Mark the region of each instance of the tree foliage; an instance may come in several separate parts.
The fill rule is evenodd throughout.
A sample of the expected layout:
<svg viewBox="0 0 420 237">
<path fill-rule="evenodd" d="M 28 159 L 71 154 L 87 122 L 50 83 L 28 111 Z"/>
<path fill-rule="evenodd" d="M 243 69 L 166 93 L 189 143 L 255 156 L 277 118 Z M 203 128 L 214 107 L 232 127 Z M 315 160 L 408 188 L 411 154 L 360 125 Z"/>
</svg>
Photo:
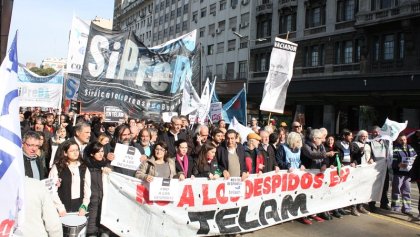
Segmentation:
<svg viewBox="0 0 420 237">
<path fill-rule="evenodd" d="M 33 67 L 29 69 L 31 71 L 41 76 L 47 76 L 52 74 L 56 72 L 56 70 L 52 68 L 43 68 Z"/>
</svg>

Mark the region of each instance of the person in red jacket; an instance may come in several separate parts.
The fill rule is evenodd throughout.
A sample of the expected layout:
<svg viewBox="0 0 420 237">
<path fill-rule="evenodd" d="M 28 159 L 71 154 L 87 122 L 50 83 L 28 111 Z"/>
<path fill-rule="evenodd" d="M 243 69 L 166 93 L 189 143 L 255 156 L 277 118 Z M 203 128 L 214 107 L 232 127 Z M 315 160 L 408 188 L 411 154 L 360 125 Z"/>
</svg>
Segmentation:
<svg viewBox="0 0 420 237">
<path fill-rule="evenodd" d="M 245 151 L 245 162 L 247 171 L 251 174 L 256 174 L 254 173 L 262 174 L 264 166 L 264 157 L 262 153 L 260 152 L 258 148 L 261 138 L 258 134 L 254 133 L 250 133 L 247 137 L 247 145 Z"/>
</svg>

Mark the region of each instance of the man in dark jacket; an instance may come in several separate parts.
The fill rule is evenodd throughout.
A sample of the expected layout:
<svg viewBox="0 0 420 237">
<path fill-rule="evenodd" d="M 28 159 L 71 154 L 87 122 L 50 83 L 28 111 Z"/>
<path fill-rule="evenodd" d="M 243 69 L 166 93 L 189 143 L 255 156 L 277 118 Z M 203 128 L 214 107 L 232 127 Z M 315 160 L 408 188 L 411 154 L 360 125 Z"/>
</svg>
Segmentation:
<svg viewBox="0 0 420 237">
<path fill-rule="evenodd" d="M 268 172 L 276 170 L 277 172 L 279 169 L 279 167 L 275 158 L 276 152 L 276 151 L 275 147 L 271 144 L 269 144 L 269 134 L 267 131 L 263 130 L 260 133 L 261 140 L 259 148 L 258 148 L 260 153 L 264 156 L 264 164 L 263 173 Z"/>
<path fill-rule="evenodd" d="M 182 120 L 177 116 L 173 116 L 171 119 L 170 129 L 168 131 L 161 133 L 158 137 L 157 141 L 161 141 L 165 142 L 168 147 L 168 157 L 175 157 L 176 151 L 174 143 L 179 139 L 184 139 L 187 141 L 188 145 L 188 154 L 191 154 L 193 147 L 191 140 L 187 133 L 183 131 L 181 131 L 182 124 Z"/>
<path fill-rule="evenodd" d="M 221 170 L 223 175 L 225 179 L 229 179 L 231 177 L 241 177 L 243 181 L 249 175 L 246 169 L 245 160 L 245 150 L 243 146 L 239 143 L 237 143 L 237 131 L 230 129 L 226 133 L 226 138 L 225 143 L 220 145 L 217 149 L 216 155 L 220 170 Z"/>
<path fill-rule="evenodd" d="M 25 175 L 31 178 L 41 180 L 47 177 L 46 168 L 43 166 L 41 161 L 37 155 L 37 152 L 39 148 L 40 140 L 40 136 L 37 132 L 29 131 L 24 134 L 23 140 L 23 144 L 22 144 L 24 164 L 25 171 Z"/>
</svg>

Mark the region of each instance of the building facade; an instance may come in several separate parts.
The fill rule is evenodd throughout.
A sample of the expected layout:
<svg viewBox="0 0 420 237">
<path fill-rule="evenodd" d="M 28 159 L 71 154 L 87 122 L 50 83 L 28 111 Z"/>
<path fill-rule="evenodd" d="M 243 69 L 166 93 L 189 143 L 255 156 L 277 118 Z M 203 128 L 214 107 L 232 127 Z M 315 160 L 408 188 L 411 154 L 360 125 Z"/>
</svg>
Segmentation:
<svg viewBox="0 0 420 237">
<path fill-rule="evenodd" d="M 247 83 L 248 91 L 248 110 L 250 116 L 257 116 L 264 121 L 269 115 L 258 110 L 262 95 L 265 78 L 268 74 L 270 55 L 275 37 L 287 38 L 299 45 L 294 67 L 294 75 L 289 86 L 284 115 L 274 115 L 283 120 L 290 121 L 299 118 L 306 126 L 319 127 L 323 126 L 335 132 L 345 127 L 353 130 L 368 129 L 373 125 L 381 125 L 387 117 L 394 120 L 409 120 L 409 127 L 416 128 L 420 127 L 420 33 L 417 29 L 420 22 L 420 0 L 188 0 L 160 0 L 126 1 L 116 0 L 114 16 L 114 29 L 133 30 L 149 46 L 158 44 L 197 28 L 197 37 L 202 49 L 202 78 L 217 78 L 216 90 L 224 102 L 235 94 Z"/>
<path fill-rule="evenodd" d="M 41 64 L 41 68 L 52 68 L 56 71 L 58 71 L 62 69 L 64 70 L 66 67 L 67 63 L 67 59 L 65 58 L 45 58 L 47 59 L 43 59 Z"/>
</svg>

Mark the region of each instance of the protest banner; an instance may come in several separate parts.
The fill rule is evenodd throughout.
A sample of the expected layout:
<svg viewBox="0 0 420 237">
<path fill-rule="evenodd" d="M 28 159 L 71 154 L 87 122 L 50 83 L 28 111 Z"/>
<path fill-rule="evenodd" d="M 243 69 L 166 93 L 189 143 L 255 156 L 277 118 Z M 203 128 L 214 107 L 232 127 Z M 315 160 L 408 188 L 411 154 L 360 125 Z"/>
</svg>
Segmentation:
<svg viewBox="0 0 420 237">
<path fill-rule="evenodd" d="M 119 174 L 112 173 L 104 177 L 104 194 L 101 219 L 101 223 L 120 236 L 193 236 L 231 234 L 253 231 L 283 222 L 318 213 L 374 200 L 378 201 L 381 195 L 385 171 L 385 162 L 382 160 L 370 165 L 359 166 L 355 168 L 348 166 L 343 167 L 339 176 L 336 169 L 328 169 L 322 173 L 317 170 L 300 171 L 296 170 L 290 173 L 286 171 L 264 173 L 258 176 L 253 174 L 243 182 L 245 189 L 244 195 L 239 197 L 227 197 L 226 192 L 227 179 L 210 180 L 203 178 L 187 179 L 179 183 L 179 193 L 172 202 L 154 201 L 150 200 L 148 185 L 140 180 Z"/>
<path fill-rule="evenodd" d="M 133 33 L 111 31 L 92 24 L 91 25 L 79 92 L 79 98 L 82 103 L 82 110 L 87 112 L 102 111 L 104 105 L 117 106 L 130 116 L 138 117 L 143 116 L 153 119 L 158 120 L 163 112 L 177 111 L 182 99 L 182 91 L 186 77 L 191 79 L 193 62 L 200 63 L 192 57 L 196 52 L 196 31 L 194 31 L 156 47 L 148 48 L 139 41 Z"/>
<path fill-rule="evenodd" d="M 65 99 L 72 100 L 77 100 L 78 96 L 78 92 L 80 83 L 80 75 L 72 74 L 67 74 L 67 76 L 65 86 Z"/>
<path fill-rule="evenodd" d="M 113 106 L 104 106 L 104 116 L 105 122 L 123 122 L 125 117 L 125 113 L 120 108 Z"/>
<path fill-rule="evenodd" d="M 61 109 L 61 104 L 63 89 L 63 74 L 61 70 L 51 75 L 47 76 L 40 76 L 30 71 L 25 68 L 19 66 L 18 75 L 18 80 L 17 84 L 19 91 L 20 107 L 40 107 L 57 109 Z"/>
<path fill-rule="evenodd" d="M 117 142 L 114 153 L 115 157 L 115 158 L 111 163 L 111 165 L 123 168 L 132 170 L 136 170 L 139 168 L 140 164 L 140 158 L 141 154 L 139 150 L 137 148 L 130 146 L 118 143 Z"/>
<path fill-rule="evenodd" d="M 293 65 L 296 54 L 297 44 L 291 42 L 280 38 L 276 37 L 273 49 L 271 54 L 270 61 L 270 66 L 268 75 L 265 82 L 262 100 L 260 106 L 260 110 L 274 112 L 279 113 L 283 113 L 284 108 L 286 100 L 287 89 L 292 77 L 293 73 Z"/>
<path fill-rule="evenodd" d="M 170 123 L 171 122 L 171 118 L 174 116 L 178 116 L 178 113 L 176 112 L 163 112 L 162 115 L 162 121 L 166 123 Z"/>
<path fill-rule="evenodd" d="M 69 73 L 81 75 L 84 60 L 89 33 L 90 24 L 84 21 L 77 16 L 73 16 L 69 42 L 69 47 L 67 59 L 67 63 L 66 72 Z"/>
</svg>

